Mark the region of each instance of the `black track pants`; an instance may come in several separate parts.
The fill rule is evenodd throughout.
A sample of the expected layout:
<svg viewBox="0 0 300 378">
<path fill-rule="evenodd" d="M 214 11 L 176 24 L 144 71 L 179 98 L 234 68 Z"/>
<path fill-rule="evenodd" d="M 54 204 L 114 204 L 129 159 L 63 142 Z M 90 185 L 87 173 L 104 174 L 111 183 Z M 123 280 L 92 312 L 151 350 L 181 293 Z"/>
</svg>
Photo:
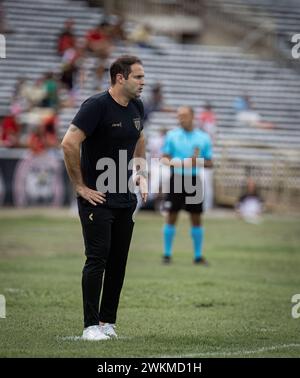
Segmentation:
<svg viewBox="0 0 300 378">
<path fill-rule="evenodd" d="M 114 208 L 96 207 L 79 198 L 78 201 L 79 212 L 82 228 L 85 247 L 86 261 L 83 269 L 82 280 L 83 305 L 84 315 L 84 327 L 100 324 L 99 322 L 115 323 L 116 321 L 119 299 L 124 279 L 128 253 L 131 240 L 134 223 L 132 217 L 135 207 L 112 209 Z M 102 295 L 100 308 L 99 312 L 99 306 L 101 291 L 102 289 Z"/>
</svg>

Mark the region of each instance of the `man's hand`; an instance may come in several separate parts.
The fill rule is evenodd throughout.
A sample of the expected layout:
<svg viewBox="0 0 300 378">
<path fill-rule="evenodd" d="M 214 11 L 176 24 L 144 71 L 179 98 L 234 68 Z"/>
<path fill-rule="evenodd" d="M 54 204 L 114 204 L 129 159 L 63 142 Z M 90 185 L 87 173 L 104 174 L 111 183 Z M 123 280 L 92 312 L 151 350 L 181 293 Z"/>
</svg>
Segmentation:
<svg viewBox="0 0 300 378">
<path fill-rule="evenodd" d="M 146 203 L 148 195 L 148 180 L 144 177 L 140 175 L 137 175 L 136 178 L 136 185 L 140 186 L 139 187 L 139 190 L 144 204 L 145 203 Z"/>
<path fill-rule="evenodd" d="M 193 157 L 195 158 L 199 158 L 200 156 L 200 151 L 199 147 L 195 147 Z"/>
<path fill-rule="evenodd" d="M 189 159 L 191 159 L 188 163 L 191 167 L 195 167 L 199 166 L 197 159 L 200 157 L 200 149 L 197 147 L 194 148 L 194 153 L 192 157 Z"/>
<path fill-rule="evenodd" d="M 83 198 L 85 199 L 90 203 L 95 206 L 100 203 L 101 204 L 105 202 L 105 194 L 91 189 L 86 186 L 78 186 L 75 188 L 77 193 Z"/>
<path fill-rule="evenodd" d="M 180 168 L 184 168 L 201 167 L 202 165 L 202 160 L 199 155 L 200 151 L 198 147 L 194 149 L 194 153 L 191 157 L 183 158 L 185 159 L 177 158 L 172 158 L 171 156 L 167 155 L 163 155 L 162 159 L 160 160 L 161 164 L 163 164 L 171 167 Z"/>
</svg>

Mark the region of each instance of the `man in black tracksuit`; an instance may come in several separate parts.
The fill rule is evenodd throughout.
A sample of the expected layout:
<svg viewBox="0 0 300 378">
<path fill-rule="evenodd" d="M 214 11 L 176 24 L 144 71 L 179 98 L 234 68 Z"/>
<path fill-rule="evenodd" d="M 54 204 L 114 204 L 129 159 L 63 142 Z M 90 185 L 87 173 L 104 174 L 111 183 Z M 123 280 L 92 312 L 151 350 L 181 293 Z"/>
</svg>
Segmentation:
<svg viewBox="0 0 300 378">
<path fill-rule="evenodd" d="M 104 340 L 116 336 L 115 325 L 119 300 L 124 278 L 127 259 L 134 223 L 132 217 L 137 204 L 136 196 L 128 184 L 132 177 L 132 166 L 127 164 L 134 158 L 144 159 L 139 161 L 137 176 L 143 201 L 147 200 L 147 188 L 146 173 L 143 165 L 145 161 L 145 143 L 142 129 L 143 105 L 139 99 L 144 83 L 144 73 L 142 62 L 135 56 L 122 56 L 110 66 L 111 89 L 88 98 L 81 106 L 74 118 L 62 142 L 65 164 L 70 178 L 78 195 L 78 205 L 85 246 L 86 262 L 83 269 L 82 284 L 84 315 L 84 323 L 83 340 Z M 101 290 L 102 290 L 101 304 L 99 309 Z"/>
</svg>

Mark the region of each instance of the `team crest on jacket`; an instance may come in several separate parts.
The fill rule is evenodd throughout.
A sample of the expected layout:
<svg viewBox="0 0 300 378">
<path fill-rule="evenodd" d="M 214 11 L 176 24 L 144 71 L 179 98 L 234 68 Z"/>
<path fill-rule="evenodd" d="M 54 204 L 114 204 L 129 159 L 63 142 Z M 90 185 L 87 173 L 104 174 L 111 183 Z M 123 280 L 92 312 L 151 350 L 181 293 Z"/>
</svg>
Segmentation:
<svg viewBox="0 0 300 378">
<path fill-rule="evenodd" d="M 140 118 L 135 118 L 134 120 L 133 118 L 134 125 L 138 131 L 140 130 L 141 126 L 141 122 Z"/>
</svg>

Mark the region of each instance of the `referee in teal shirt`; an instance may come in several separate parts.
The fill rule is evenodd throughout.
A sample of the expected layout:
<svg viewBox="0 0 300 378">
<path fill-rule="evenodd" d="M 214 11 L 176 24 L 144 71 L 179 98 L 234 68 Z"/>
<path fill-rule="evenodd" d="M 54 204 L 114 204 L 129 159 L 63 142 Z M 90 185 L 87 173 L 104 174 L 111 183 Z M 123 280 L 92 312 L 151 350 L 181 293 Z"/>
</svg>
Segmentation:
<svg viewBox="0 0 300 378">
<path fill-rule="evenodd" d="M 208 134 L 200 130 L 194 128 L 194 112 L 192 108 L 187 106 L 183 106 L 178 109 L 177 115 L 180 127 L 168 132 L 165 139 L 163 150 L 164 163 L 171 167 L 171 175 L 169 192 L 165 198 L 164 208 L 167 213 L 166 222 L 163 229 L 164 247 L 163 263 L 171 263 L 173 242 L 176 232 L 176 224 L 179 211 L 183 209 L 187 211 L 190 215 L 191 229 L 191 236 L 193 241 L 194 251 L 194 264 L 208 265 L 202 254 L 202 249 L 204 234 L 201 219 L 201 215 L 203 211 L 203 191 L 204 183 L 202 182 L 201 175 L 203 178 L 203 167 L 212 167 L 212 147 L 210 138 Z M 189 188 L 194 188 L 193 192 Z"/>
</svg>

